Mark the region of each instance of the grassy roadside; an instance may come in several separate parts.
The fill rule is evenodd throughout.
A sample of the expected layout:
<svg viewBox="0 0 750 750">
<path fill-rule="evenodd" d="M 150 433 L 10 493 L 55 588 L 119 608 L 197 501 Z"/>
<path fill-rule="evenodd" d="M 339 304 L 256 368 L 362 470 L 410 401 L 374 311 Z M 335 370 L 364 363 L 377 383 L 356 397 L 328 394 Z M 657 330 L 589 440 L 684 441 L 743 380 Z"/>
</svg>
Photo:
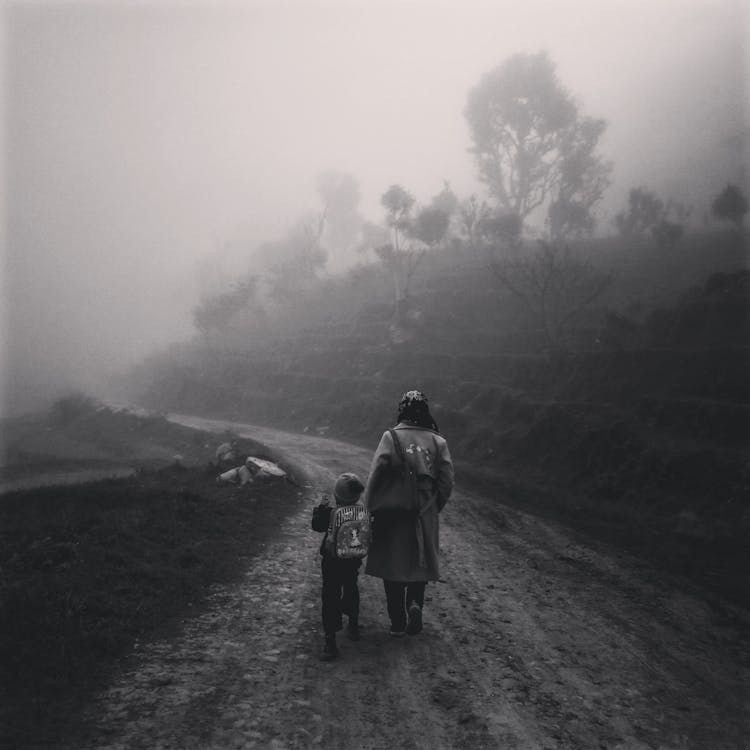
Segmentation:
<svg viewBox="0 0 750 750">
<path fill-rule="evenodd" d="M 185 467 L 175 463 L 142 471 L 130 478 L 12 492 L 0 498 L 0 747 L 57 747 L 60 738 L 75 732 L 77 715 L 87 698 L 136 642 L 178 627 L 181 620 L 198 610 L 212 585 L 237 579 L 288 510 L 302 500 L 299 486 L 283 479 L 239 487 L 216 486 L 216 468 L 207 464 Z M 247 443 L 239 448 L 258 455 L 257 444 Z M 218 438 L 197 433 L 212 446 Z"/>
</svg>

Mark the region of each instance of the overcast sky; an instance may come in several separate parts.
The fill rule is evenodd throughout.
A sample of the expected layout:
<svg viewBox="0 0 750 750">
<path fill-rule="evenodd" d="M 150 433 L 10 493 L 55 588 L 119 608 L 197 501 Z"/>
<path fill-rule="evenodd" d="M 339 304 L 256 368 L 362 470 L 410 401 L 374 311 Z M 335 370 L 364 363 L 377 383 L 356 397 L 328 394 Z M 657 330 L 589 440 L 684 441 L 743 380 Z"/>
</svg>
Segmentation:
<svg viewBox="0 0 750 750">
<path fill-rule="evenodd" d="M 467 94 L 482 74 L 514 53 L 548 50 L 562 81 L 578 99 L 585 113 L 609 121 L 601 151 L 614 162 L 613 183 L 601 208 L 602 221 L 621 208 L 629 188 L 640 184 L 706 212 L 711 198 L 727 181 L 740 181 L 742 137 L 747 134 L 746 58 L 747 22 L 741 2 L 722 0 L 561 0 L 557 1 L 403 0 L 396 2 L 345 0 L 240 2 L 7 3 L 3 18 L 4 207 L 4 370 L 11 401 L 46 391 L 50 381 L 81 383 L 132 361 L 165 342 L 188 337 L 202 268 L 276 237 L 302 213 L 316 209 L 315 177 L 327 168 L 354 174 L 362 187 L 364 213 L 377 220 L 379 196 L 393 183 L 400 183 L 425 202 L 448 180 L 460 198 L 481 190 L 468 152 L 469 136 L 463 113 Z"/>
</svg>

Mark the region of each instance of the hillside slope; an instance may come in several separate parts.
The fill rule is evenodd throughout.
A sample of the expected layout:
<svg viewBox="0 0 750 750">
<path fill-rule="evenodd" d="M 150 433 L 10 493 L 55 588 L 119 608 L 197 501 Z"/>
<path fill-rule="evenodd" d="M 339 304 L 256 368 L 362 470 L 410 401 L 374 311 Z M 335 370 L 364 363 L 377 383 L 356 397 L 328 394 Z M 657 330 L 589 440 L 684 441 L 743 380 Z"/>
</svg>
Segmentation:
<svg viewBox="0 0 750 750">
<path fill-rule="evenodd" d="M 238 419 L 350 439 L 373 446 L 383 428 L 393 423 L 399 393 L 417 386 L 429 395 L 436 418 L 458 461 L 470 464 L 466 479 L 508 487 L 519 504 L 566 518 L 569 522 L 654 551 L 663 546 L 665 536 L 679 545 L 680 560 L 700 560 L 700 574 L 718 577 L 744 564 L 742 551 L 750 538 L 750 362 L 749 271 L 716 273 L 682 294 L 671 307 L 651 310 L 637 318 L 614 312 L 602 319 L 593 313 L 579 325 L 579 346 L 567 351 L 540 350 L 515 301 L 501 296 L 480 266 L 445 266 L 416 288 L 409 314 L 397 324 L 383 304 L 365 304 L 350 318 L 317 320 L 311 312 L 309 326 L 241 348 L 214 343 L 182 347 L 151 361 L 143 371 L 138 400 L 155 409 Z"/>
</svg>

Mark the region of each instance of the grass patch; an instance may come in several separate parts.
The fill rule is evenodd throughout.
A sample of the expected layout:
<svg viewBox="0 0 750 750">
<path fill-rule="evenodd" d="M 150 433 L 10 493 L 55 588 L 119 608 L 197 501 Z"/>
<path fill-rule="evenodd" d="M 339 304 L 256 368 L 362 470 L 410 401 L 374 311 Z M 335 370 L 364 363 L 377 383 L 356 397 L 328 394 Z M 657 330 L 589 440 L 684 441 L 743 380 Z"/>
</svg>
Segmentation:
<svg viewBox="0 0 750 750">
<path fill-rule="evenodd" d="M 75 728 L 77 711 L 120 657 L 130 651 L 135 642 L 169 629 L 199 608 L 211 584 L 230 581 L 239 576 L 264 540 L 273 534 L 285 512 L 301 501 L 298 486 L 283 480 L 244 487 L 217 487 L 215 467 L 187 468 L 172 466 L 123 479 L 10 493 L 0 498 L 0 637 L 0 747 L 55 746 L 58 737 Z"/>
</svg>

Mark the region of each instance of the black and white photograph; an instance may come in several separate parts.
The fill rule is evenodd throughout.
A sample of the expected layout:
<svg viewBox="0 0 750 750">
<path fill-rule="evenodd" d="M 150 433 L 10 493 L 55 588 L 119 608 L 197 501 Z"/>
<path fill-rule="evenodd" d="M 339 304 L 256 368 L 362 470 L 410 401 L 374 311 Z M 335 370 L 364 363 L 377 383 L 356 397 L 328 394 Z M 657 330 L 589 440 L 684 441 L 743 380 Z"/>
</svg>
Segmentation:
<svg viewBox="0 0 750 750">
<path fill-rule="evenodd" d="M 0 749 L 27 750 L 748 750 L 750 739 L 750 5 L 732 0 L 4 0 L 0 13 Z"/>
</svg>

